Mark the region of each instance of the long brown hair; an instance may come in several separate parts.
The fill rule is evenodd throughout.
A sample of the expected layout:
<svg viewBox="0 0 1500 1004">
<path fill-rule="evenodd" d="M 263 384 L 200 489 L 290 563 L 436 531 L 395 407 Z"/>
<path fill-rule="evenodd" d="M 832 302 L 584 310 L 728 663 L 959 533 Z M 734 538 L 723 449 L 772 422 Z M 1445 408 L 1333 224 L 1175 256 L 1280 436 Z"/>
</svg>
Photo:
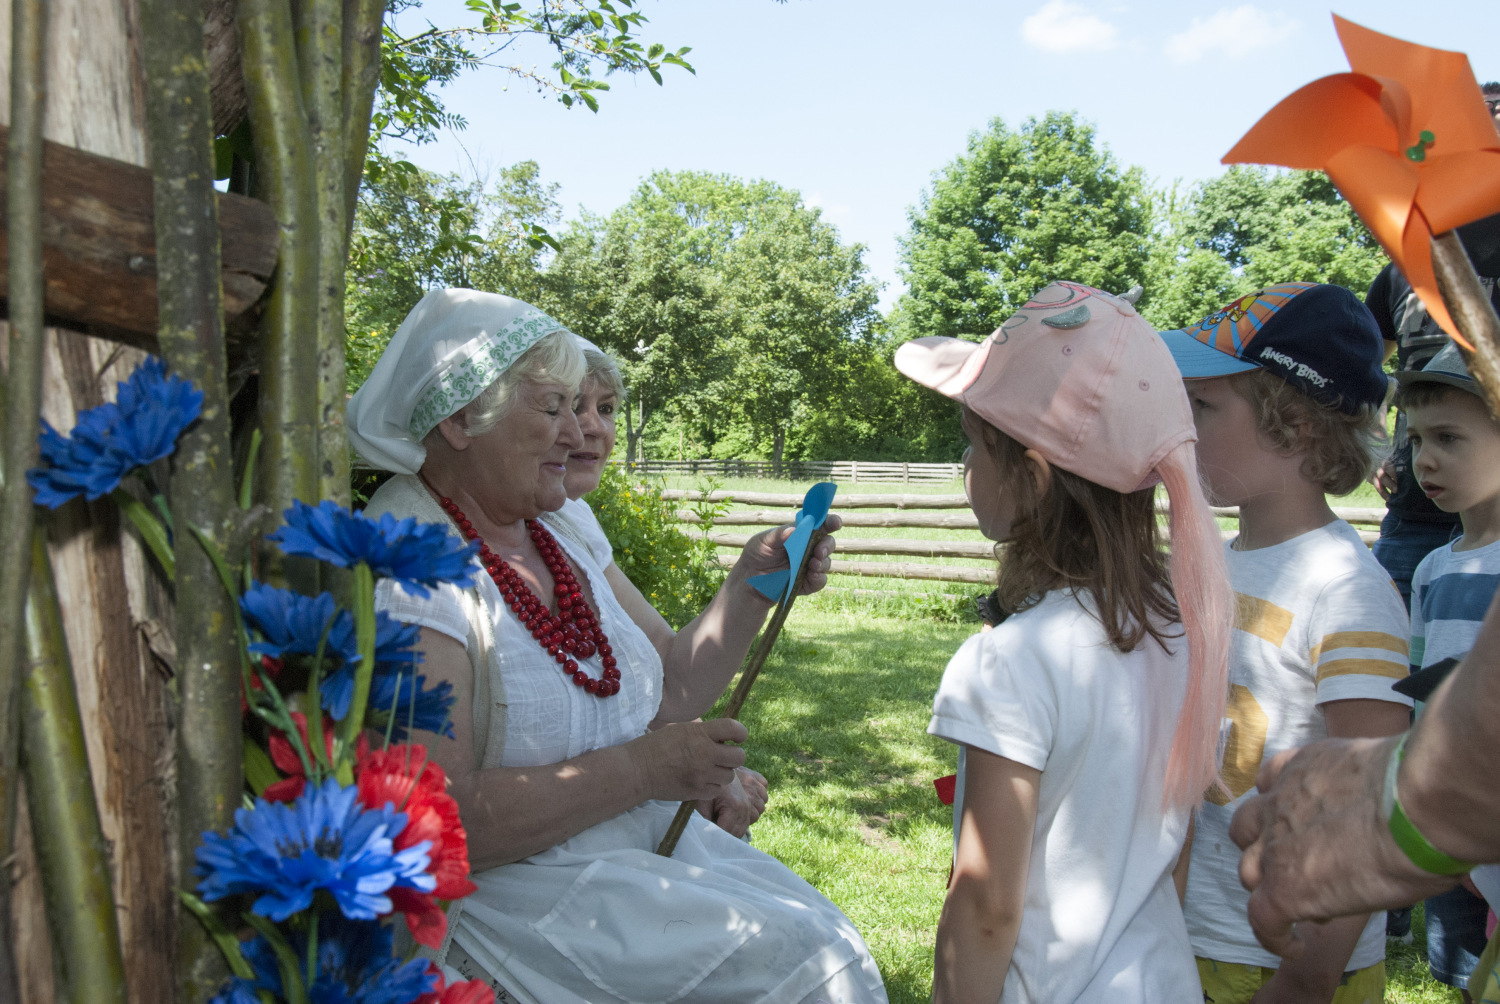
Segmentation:
<svg viewBox="0 0 1500 1004">
<path fill-rule="evenodd" d="M 1034 606 L 1050 589 L 1069 588 L 1089 594 L 1111 644 L 1122 653 L 1135 650 L 1148 636 L 1165 647 L 1167 638 L 1181 636 L 1173 627 L 1180 617 L 1159 530 L 1153 491 L 1121 493 L 1054 466 L 1049 490 L 1040 497 L 1026 471 L 1025 446 L 965 408 L 962 421 L 975 449 L 985 449 L 996 462 L 1014 496 L 1016 514 L 1009 539 L 1000 545 L 998 602 L 1010 614 Z"/>
</svg>

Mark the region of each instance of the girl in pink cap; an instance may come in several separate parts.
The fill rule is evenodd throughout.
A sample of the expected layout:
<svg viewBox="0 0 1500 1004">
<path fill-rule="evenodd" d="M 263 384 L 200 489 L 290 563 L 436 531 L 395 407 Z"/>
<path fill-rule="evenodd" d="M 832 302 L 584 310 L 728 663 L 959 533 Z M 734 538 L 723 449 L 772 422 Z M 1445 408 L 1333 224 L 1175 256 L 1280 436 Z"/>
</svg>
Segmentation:
<svg viewBox="0 0 1500 1004">
<path fill-rule="evenodd" d="M 1203 997 L 1173 878 L 1188 838 L 1192 809 L 1217 778 L 1217 747 L 1226 694 L 1226 660 L 1232 605 L 1217 528 L 1197 480 L 1192 414 L 1176 368 L 1153 329 L 1125 300 L 1086 286 L 1061 282 L 1046 287 L 982 344 L 928 337 L 902 345 L 894 362 L 904 374 L 964 404 L 966 492 L 984 535 L 1005 544 L 997 594 L 1009 618 L 964 643 L 945 670 L 929 731 L 960 745 L 954 868 L 938 931 L 933 1002 L 1108 1002 L 1112 1004 L 1198 1004 Z M 1171 555 L 1163 550 L 1152 488 L 1164 482 L 1170 501 Z"/>
</svg>

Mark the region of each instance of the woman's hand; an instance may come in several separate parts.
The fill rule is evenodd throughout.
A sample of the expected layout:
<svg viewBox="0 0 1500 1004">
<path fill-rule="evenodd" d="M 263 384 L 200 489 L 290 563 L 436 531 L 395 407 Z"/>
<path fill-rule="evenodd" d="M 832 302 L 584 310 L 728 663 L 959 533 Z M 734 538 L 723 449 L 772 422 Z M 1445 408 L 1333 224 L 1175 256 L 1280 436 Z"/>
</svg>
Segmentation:
<svg viewBox="0 0 1500 1004">
<path fill-rule="evenodd" d="M 674 801 L 716 799 L 735 781 L 735 770 L 746 762 L 744 749 L 730 743 L 743 743 L 749 734 L 737 720 L 722 718 L 708 721 L 667 724 L 625 745 L 647 798 Z"/>
<path fill-rule="evenodd" d="M 746 578 L 787 568 L 788 558 L 784 544 L 795 529 L 791 523 L 758 533 L 747 541 L 737 562 L 738 570 L 743 572 Z M 827 578 L 831 565 L 831 556 L 837 546 L 832 536 L 824 536 L 815 546 L 807 567 L 807 573 L 798 595 L 805 595 L 820 591 L 827 583 Z M 839 516 L 829 513 L 821 530 L 826 534 L 832 534 L 839 530 L 842 524 Z"/>
<path fill-rule="evenodd" d="M 764 811 L 767 803 L 767 783 L 765 777 L 745 766 L 735 770 L 735 781 L 716 798 L 698 801 L 697 811 L 735 837 L 743 837 Z"/>
</svg>

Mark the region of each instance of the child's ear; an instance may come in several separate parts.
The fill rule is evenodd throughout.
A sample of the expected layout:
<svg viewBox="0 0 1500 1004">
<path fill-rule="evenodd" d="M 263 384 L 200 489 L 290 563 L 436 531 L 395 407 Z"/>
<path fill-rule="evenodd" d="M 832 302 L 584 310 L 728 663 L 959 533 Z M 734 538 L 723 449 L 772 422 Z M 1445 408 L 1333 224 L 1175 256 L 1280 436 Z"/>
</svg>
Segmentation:
<svg viewBox="0 0 1500 1004">
<path fill-rule="evenodd" d="M 1031 479 L 1036 499 L 1038 503 L 1048 495 L 1052 481 L 1052 467 L 1045 457 L 1038 451 L 1034 449 L 1027 449 L 1024 454 L 1027 471 Z"/>
</svg>

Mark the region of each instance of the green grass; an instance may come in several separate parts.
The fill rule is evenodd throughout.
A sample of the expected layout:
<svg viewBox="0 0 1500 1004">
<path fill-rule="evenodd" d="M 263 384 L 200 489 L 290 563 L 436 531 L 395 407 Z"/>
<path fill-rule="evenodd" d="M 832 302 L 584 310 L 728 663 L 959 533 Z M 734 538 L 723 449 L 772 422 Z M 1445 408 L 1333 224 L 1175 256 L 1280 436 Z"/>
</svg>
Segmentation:
<svg viewBox="0 0 1500 1004">
<path fill-rule="evenodd" d="M 956 747 L 926 734 L 932 700 L 946 662 L 975 625 L 937 622 L 917 603 L 892 600 L 878 604 L 827 591 L 798 601 L 741 717 L 749 729 L 748 764 L 770 780 L 769 808 L 753 829 L 754 845 L 780 859 L 836 902 L 866 938 L 884 976 L 892 1004 L 916 1004 L 929 1001 L 934 940 L 951 853 L 951 812 L 937 800 L 930 781 L 955 769 Z M 1402 1004 L 1445 1004 L 1461 1000 L 1457 991 L 1432 981 L 1424 958 L 1425 940 L 1419 907 L 1414 923 L 1415 945 L 1389 944 L 1387 1001 Z"/>
</svg>

